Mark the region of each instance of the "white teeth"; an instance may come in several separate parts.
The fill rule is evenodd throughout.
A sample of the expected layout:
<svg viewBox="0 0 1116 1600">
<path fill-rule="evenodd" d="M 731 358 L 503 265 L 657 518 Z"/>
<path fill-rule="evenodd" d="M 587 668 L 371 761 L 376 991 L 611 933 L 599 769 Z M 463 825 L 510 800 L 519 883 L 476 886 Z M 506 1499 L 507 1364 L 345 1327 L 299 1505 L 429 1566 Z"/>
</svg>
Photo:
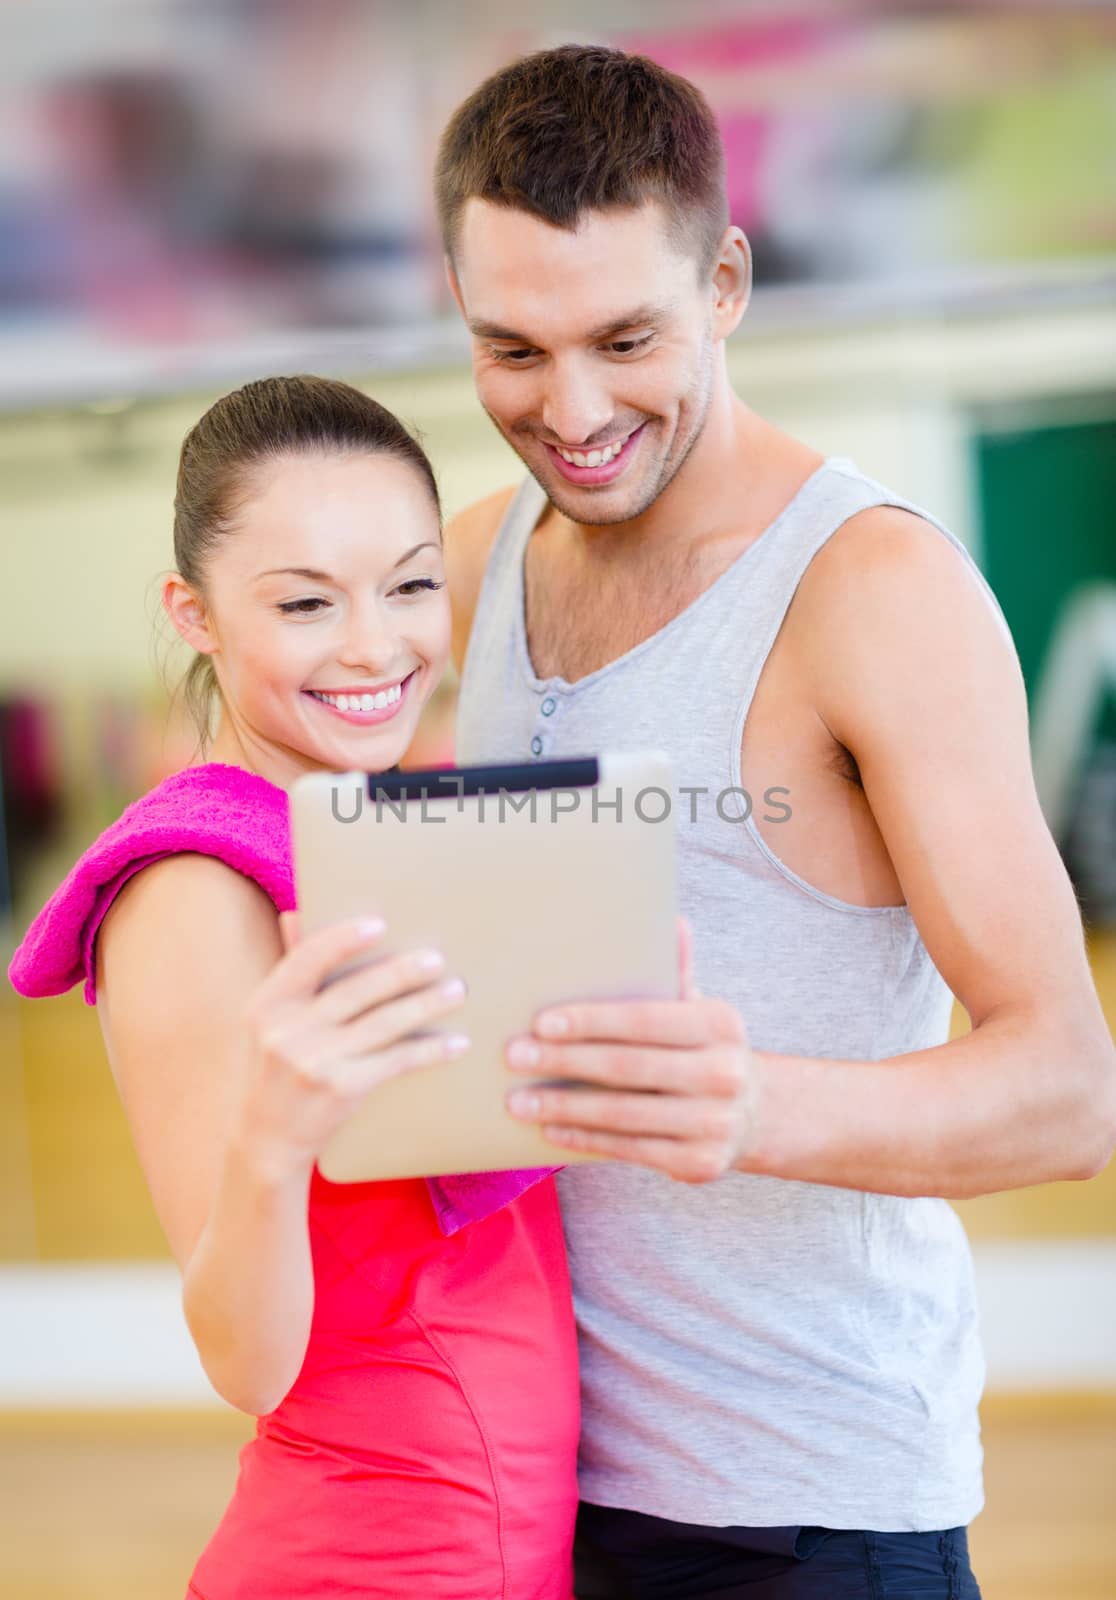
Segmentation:
<svg viewBox="0 0 1116 1600">
<path fill-rule="evenodd" d="M 376 709 L 382 709 L 399 701 L 402 694 L 402 684 L 397 684 L 388 690 L 360 695 L 330 695 L 311 690 L 312 695 L 322 701 L 344 711 L 360 711 L 367 712 Z"/>
<path fill-rule="evenodd" d="M 568 463 L 583 467 L 596 467 L 607 464 L 619 454 L 626 440 L 622 440 L 601 450 L 594 450 L 588 453 L 568 451 L 559 448 L 558 452 Z"/>
</svg>

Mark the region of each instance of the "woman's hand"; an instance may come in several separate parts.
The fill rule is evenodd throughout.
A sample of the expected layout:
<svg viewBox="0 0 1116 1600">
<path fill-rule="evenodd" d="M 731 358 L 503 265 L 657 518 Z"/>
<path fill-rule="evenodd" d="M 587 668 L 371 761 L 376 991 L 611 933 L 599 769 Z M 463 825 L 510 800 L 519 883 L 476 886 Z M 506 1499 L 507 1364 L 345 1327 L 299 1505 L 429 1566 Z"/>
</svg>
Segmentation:
<svg viewBox="0 0 1116 1600">
<path fill-rule="evenodd" d="M 469 1040 L 459 1032 L 425 1031 L 460 1006 L 466 991 L 460 979 L 443 979 L 444 959 L 434 950 L 408 951 L 350 971 L 322 987 L 327 977 L 342 965 L 371 951 L 386 931 L 378 918 L 336 923 L 298 940 L 295 913 L 282 913 L 279 921 L 285 952 L 251 996 L 243 1016 L 249 1037 L 249 1067 L 237 1109 L 236 1138 L 273 1174 L 308 1170 L 348 1115 L 378 1084 L 403 1072 L 453 1059 L 468 1049 Z"/>
</svg>

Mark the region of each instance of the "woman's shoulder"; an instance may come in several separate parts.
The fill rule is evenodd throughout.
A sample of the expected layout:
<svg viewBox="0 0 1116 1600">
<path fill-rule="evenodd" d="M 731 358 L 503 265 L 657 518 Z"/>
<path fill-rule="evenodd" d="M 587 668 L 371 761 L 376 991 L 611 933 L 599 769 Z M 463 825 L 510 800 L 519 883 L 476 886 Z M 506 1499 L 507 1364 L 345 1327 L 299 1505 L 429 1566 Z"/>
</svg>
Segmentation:
<svg viewBox="0 0 1116 1600">
<path fill-rule="evenodd" d="M 287 792 L 260 776 L 237 766 L 214 762 L 186 768 L 166 778 L 134 802 L 88 847 L 32 922 L 9 967 L 9 980 L 22 995 L 43 996 L 63 993 L 84 977 L 86 1003 L 96 1003 L 94 948 L 97 930 L 116 894 L 136 873 L 167 856 L 195 853 L 212 856 L 258 883 L 281 911 L 294 906 Z"/>
<path fill-rule="evenodd" d="M 280 942 L 275 903 L 249 874 L 233 869 L 219 856 L 191 850 L 159 857 L 123 881 L 89 931 L 88 955 L 82 967 L 95 1002 L 118 1018 L 123 1007 L 118 999 L 110 1009 L 108 974 L 135 1019 L 136 1012 L 158 1018 L 158 1029 L 176 1028 L 184 1002 L 192 1015 L 199 1005 L 213 1018 L 215 1006 L 249 974 L 257 980 L 274 964 Z"/>
</svg>

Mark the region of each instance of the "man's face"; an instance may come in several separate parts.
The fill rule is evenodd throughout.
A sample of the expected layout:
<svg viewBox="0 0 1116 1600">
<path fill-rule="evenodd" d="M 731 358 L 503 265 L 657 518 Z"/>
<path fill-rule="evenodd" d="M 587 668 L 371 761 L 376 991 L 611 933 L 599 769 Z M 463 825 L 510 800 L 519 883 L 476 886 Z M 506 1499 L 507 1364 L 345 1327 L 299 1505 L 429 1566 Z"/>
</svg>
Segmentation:
<svg viewBox="0 0 1116 1600">
<path fill-rule="evenodd" d="M 641 515 L 668 486 L 701 433 L 713 385 L 712 282 L 699 279 L 698 262 L 673 240 L 659 205 L 587 214 L 574 232 L 556 228 L 526 212 L 471 198 L 463 213 L 455 262 L 458 296 L 473 338 L 473 363 L 477 395 L 489 416 L 561 512 L 580 524 L 621 523 Z"/>
</svg>

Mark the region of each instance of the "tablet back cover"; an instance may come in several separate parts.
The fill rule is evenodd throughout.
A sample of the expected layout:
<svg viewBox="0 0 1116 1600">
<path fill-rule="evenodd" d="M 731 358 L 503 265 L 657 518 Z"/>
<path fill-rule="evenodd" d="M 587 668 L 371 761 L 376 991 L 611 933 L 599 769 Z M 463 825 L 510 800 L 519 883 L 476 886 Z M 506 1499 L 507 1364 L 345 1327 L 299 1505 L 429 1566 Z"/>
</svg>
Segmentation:
<svg viewBox="0 0 1116 1600">
<path fill-rule="evenodd" d="M 585 783 L 589 757 L 570 786 L 468 793 L 460 780 L 438 795 L 398 797 L 383 781 L 359 772 L 307 775 L 291 786 L 291 817 L 300 926 L 304 933 L 345 917 L 379 913 L 388 927 L 379 955 L 430 945 L 446 955 L 446 973 L 466 980 L 467 1000 L 444 1024 L 471 1037 L 470 1051 L 456 1060 L 387 1080 L 373 1089 L 322 1153 L 318 1164 L 327 1180 L 344 1182 L 566 1164 L 586 1157 L 546 1143 L 536 1126 L 512 1120 L 503 1102 L 509 1089 L 526 1080 L 503 1065 L 503 1045 L 547 1005 L 572 999 L 674 997 L 678 983 L 674 818 L 658 819 L 673 788 L 669 759 L 655 752 L 602 756 L 598 783 Z M 540 762 L 525 769 L 538 782 L 569 763 Z"/>
</svg>

